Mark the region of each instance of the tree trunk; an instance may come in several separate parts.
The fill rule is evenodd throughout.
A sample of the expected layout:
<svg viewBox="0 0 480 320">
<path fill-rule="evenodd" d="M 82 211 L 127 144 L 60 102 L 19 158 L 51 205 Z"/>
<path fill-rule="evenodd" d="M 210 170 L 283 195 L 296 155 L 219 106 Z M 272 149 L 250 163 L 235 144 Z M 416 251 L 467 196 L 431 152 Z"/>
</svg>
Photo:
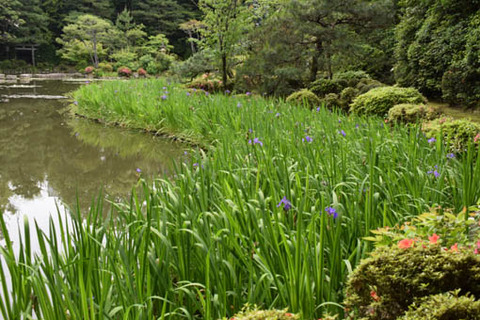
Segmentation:
<svg viewBox="0 0 480 320">
<path fill-rule="evenodd" d="M 310 81 L 313 82 L 316 80 L 316 76 L 318 72 L 318 59 L 323 49 L 322 43 L 321 41 L 317 41 L 315 44 L 315 50 L 313 54 L 312 59 L 310 71 Z"/>
<path fill-rule="evenodd" d="M 98 68 L 99 61 L 98 57 L 97 48 L 97 43 L 96 32 L 93 33 L 93 37 L 92 42 L 93 42 L 94 60 L 94 67 L 97 68 Z"/>
<path fill-rule="evenodd" d="M 227 82 L 228 78 L 227 71 L 227 57 L 225 53 L 222 53 L 222 78 L 224 90 L 227 90 Z"/>
</svg>

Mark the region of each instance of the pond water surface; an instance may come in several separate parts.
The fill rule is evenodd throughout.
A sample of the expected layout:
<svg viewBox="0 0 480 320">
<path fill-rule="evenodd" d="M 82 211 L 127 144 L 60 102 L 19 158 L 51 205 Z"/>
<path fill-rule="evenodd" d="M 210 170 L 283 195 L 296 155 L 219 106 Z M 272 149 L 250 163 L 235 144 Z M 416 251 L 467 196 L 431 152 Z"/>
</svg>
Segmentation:
<svg viewBox="0 0 480 320">
<path fill-rule="evenodd" d="M 14 245 L 18 237 L 17 227 L 23 225 L 23 219 L 27 217 L 32 227 L 34 218 L 42 229 L 48 228 L 49 217 L 57 215 L 57 210 L 64 213 L 66 206 L 73 206 L 76 202 L 77 196 L 81 208 L 87 209 L 93 198 L 98 196 L 101 189 L 106 198 L 114 201 L 127 198 L 132 188 L 138 181 L 140 177 L 162 176 L 170 171 L 175 161 L 179 161 L 183 155 L 185 146 L 143 133 L 104 126 L 84 119 L 73 119 L 66 114 L 64 110 L 69 100 L 60 98 L 86 82 L 40 80 L 27 82 L 0 83 L 0 99 L 9 101 L 0 103 L 0 213 L 6 223 Z"/>
</svg>

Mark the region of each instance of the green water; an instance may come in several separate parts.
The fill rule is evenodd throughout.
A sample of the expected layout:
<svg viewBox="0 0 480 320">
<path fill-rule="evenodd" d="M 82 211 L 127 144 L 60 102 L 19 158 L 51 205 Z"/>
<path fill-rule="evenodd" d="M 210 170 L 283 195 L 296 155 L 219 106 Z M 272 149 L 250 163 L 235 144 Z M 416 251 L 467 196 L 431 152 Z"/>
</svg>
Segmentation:
<svg viewBox="0 0 480 320">
<path fill-rule="evenodd" d="M 33 81 L 26 83 L 0 83 L 0 98 L 9 100 L 0 104 L 0 210 L 2 217 L 13 230 L 25 217 L 47 227 L 50 216 L 57 213 L 57 205 L 63 212 L 66 206 L 74 206 L 78 194 L 80 207 L 86 210 L 102 188 L 106 198 L 112 201 L 128 198 L 130 191 L 141 177 L 163 176 L 171 171 L 174 161 L 183 161 L 185 146 L 143 133 L 108 127 L 82 119 L 73 119 L 63 112 L 68 100 L 58 98 L 82 84 L 66 81 Z"/>
</svg>

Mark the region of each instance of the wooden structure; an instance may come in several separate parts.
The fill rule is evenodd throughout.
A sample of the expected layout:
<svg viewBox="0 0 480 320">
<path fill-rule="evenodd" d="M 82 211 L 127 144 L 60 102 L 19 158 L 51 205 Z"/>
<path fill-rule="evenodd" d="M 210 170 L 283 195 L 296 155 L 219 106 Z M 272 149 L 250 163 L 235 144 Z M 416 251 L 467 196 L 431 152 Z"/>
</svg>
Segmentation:
<svg viewBox="0 0 480 320">
<path fill-rule="evenodd" d="M 20 45 L 16 45 L 15 48 L 16 51 L 31 51 L 32 64 L 34 68 L 36 66 L 35 57 L 35 51 L 38 50 L 38 44 L 22 44 Z"/>
</svg>

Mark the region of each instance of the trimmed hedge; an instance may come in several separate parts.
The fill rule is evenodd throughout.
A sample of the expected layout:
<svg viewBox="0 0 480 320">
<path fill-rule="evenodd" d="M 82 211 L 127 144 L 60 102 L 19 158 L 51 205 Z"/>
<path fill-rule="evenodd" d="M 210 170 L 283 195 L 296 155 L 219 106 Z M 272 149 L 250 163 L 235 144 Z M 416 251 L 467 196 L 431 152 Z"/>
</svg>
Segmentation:
<svg viewBox="0 0 480 320">
<path fill-rule="evenodd" d="M 434 120 L 424 124 L 422 128 L 427 138 L 436 138 L 441 134 L 452 152 L 464 152 L 468 147 L 469 143 L 473 143 L 477 146 L 480 141 L 480 125 L 467 119 L 460 119 L 456 120 L 444 117 L 444 118 Z"/>
<path fill-rule="evenodd" d="M 473 296 L 459 296 L 454 292 L 434 295 L 423 298 L 413 304 L 405 315 L 397 320 L 455 320 L 459 319 L 466 320 L 480 320 L 480 301 L 476 301 Z"/>
<path fill-rule="evenodd" d="M 399 104 L 391 108 L 388 113 L 388 119 L 390 122 L 405 123 L 416 123 L 422 120 L 432 120 L 440 116 L 440 112 L 434 108 L 420 104 Z"/>
<path fill-rule="evenodd" d="M 380 88 L 375 88 L 355 98 L 351 106 L 351 111 L 357 114 L 376 115 L 384 116 L 393 106 L 404 103 L 417 104 L 426 103 L 426 98 L 421 95 L 419 91 L 413 88 L 387 87 L 378 87 Z"/>
<path fill-rule="evenodd" d="M 438 244 L 417 243 L 412 239 L 405 239 L 407 245 L 401 242 L 391 247 L 379 247 L 372 253 L 372 257 L 364 260 L 360 264 L 349 277 L 346 289 L 346 298 L 344 303 L 351 317 L 360 317 L 371 320 L 393 320 L 405 314 L 409 307 L 416 299 L 450 291 L 458 289 L 460 294 L 464 295 L 469 293 L 476 297 L 480 297 L 480 257 L 474 253 L 474 248 L 456 247 L 446 250 Z"/>
<path fill-rule="evenodd" d="M 364 71 L 345 71 L 347 72 L 343 72 L 335 74 L 334 73 L 333 80 L 340 81 L 346 84 L 346 87 L 354 87 L 360 82 L 367 79 L 372 80 L 369 74 Z"/>
<path fill-rule="evenodd" d="M 337 94 L 346 86 L 346 82 L 344 81 L 340 81 L 328 79 L 320 79 L 318 80 L 317 80 L 311 84 L 309 90 L 311 91 L 319 97 L 324 97 L 328 94 L 333 93 Z"/>
<path fill-rule="evenodd" d="M 286 101 L 305 105 L 310 107 L 311 108 L 312 108 L 321 104 L 322 103 L 318 96 L 314 94 L 314 93 L 307 89 L 303 89 L 301 90 L 293 93 L 289 96 L 287 97 Z"/>
<path fill-rule="evenodd" d="M 362 79 L 361 82 L 360 80 L 356 86 L 356 88 L 359 90 L 360 94 L 363 94 L 375 88 L 384 87 L 386 87 L 386 85 L 381 82 L 377 80 L 371 79 Z"/>
</svg>

